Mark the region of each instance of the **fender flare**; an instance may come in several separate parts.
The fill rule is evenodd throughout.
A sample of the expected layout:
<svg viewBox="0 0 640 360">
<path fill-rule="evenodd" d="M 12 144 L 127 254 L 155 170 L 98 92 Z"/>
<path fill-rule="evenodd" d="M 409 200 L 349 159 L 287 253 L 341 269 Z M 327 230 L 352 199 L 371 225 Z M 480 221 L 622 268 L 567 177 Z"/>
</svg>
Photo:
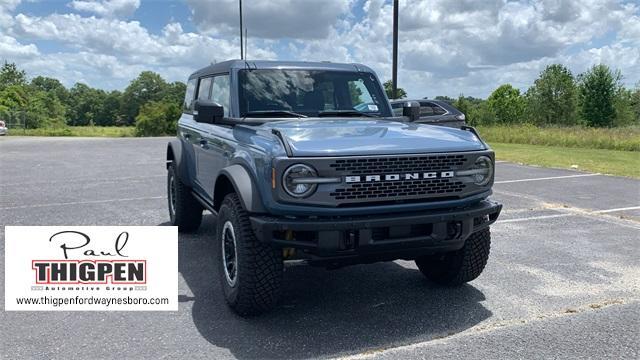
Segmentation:
<svg viewBox="0 0 640 360">
<path fill-rule="evenodd" d="M 171 162 L 173 162 L 177 171 L 178 175 L 183 182 L 191 186 L 191 179 L 188 175 L 188 172 L 184 164 L 188 162 L 182 160 L 186 154 L 183 150 L 183 145 L 181 140 L 176 138 L 177 139 L 171 139 L 167 145 L 166 156 L 166 167 L 168 168 Z"/>
<path fill-rule="evenodd" d="M 239 164 L 234 164 L 222 169 L 216 181 L 216 189 L 219 180 L 222 176 L 226 176 L 230 181 L 236 193 L 239 197 L 245 210 L 252 213 L 262 213 L 266 212 L 265 208 L 261 200 L 261 194 L 251 173 L 243 166 Z M 218 199 L 214 199 L 214 202 L 217 203 Z"/>
</svg>

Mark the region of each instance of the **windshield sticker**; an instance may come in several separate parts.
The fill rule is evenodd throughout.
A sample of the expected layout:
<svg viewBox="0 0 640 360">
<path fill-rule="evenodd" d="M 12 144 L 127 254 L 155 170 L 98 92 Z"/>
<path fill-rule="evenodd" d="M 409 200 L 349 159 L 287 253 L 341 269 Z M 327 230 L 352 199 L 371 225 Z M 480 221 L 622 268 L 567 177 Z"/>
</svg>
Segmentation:
<svg viewBox="0 0 640 360">
<path fill-rule="evenodd" d="M 377 105 L 370 105 L 372 104 L 368 105 L 368 110 L 371 111 L 378 111 L 378 109 Z"/>
</svg>

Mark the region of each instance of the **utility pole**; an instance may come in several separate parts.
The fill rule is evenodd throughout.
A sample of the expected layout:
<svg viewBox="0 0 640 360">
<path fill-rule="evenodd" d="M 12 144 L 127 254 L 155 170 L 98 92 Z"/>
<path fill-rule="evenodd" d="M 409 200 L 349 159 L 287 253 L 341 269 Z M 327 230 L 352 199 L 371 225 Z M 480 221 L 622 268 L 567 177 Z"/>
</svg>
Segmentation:
<svg viewBox="0 0 640 360">
<path fill-rule="evenodd" d="M 242 6 L 242 0 L 239 0 L 239 7 L 240 27 L 240 47 L 241 59 L 244 59 L 243 44 L 244 44 L 243 39 L 243 25 Z"/>
<path fill-rule="evenodd" d="M 397 69 L 398 47 L 398 4 L 399 0 L 394 0 L 393 17 L 393 54 L 392 77 L 392 95 L 393 99 L 397 98 Z"/>
</svg>

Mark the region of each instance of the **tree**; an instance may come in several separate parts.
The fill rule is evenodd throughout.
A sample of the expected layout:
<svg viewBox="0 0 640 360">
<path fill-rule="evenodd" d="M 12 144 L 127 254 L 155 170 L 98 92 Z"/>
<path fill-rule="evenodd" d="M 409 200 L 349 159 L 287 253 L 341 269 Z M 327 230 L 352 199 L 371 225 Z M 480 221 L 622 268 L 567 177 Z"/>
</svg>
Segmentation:
<svg viewBox="0 0 640 360">
<path fill-rule="evenodd" d="M 9 86 L 16 85 L 26 85 L 26 71 L 18 69 L 15 63 L 9 63 L 5 61 L 3 65 L 0 69 L 0 90 L 2 90 Z"/>
<path fill-rule="evenodd" d="M 386 94 L 389 99 L 402 99 L 407 97 L 407 94 L 405 90 L 399 87 L 397 89 L 397 96 L 393 96 L 393 87 L 392 80 L 388 80 L 383 84 Z"/>
<path fill-rule="evenodd" d="M 43 76 L 37 76 L 31 80 L 30 85 L 33 89 L 46 92 L 54 95 L 63 103 L 67 103 L 69 95 L 69 92 L 63 84 L 57 79 Z"/>
<path fill-rule="evenodd" d="M 99 115 L 102 111 L 102 107 L 106 93 L 102 90 L 94 89 L 83 83 L 76 83 L 70 90 L 70 99 L 68 123 L 70 125 L 91 125 L 96 124 Z"/>
<path fill-rule="evenodd" d="M 135 123 L 137 136 L 154 136 L 175 134 L 177 121 L 180 116 L 181 112 L 180 106 L 170 102 L 150 101 L 141 107 Z"/>
<path fill-rule="evenodd" d="M 579 76 L 579 91 L 580 113 L 587 125 L 598 127 L 609 127 L 614 125 L 614 120 L 616 116 L 615 105 L 615 99 L 622 87 L 621 85 L 622 75 L 618 70 L 614 71 L 604 64 L 595 65 L 586 72 Z"/>
<path fill-rule="evenodd" d="M 495 114 L 496 121 L 500 123 L 515 123 L 522 122 L 524 113 L 525 103 L 523 98 L 520 94 L 520 91 L 509 84 L 504 84 L 497 88 L 488 98 L 488 104 L 489 110 Z"/>
<path fill-rule="evenodd" d="M 184 100 L 186 89 L 186 84 L 179 81 L 178 81 L 167 84 L 164 90 L 160 95 L 160 98 L 164 101 L 168 101 L 176 104 L 181 107 Z"/>
<path fill-rule="evenodd" d="M 122 103 L 122 111 L 128 124 L 133 123 L 140 110 L 141 106 L 150 101 L 158 101 L 162 99 L 163 95 L 167 95 L 167 84 L 163 78 L 157 73 L 150 71 L 143 71 L 136 79 L 132 80 L 128 87 L 124 91 Z"/>
<path fill-rule="evenodd" d="M 5 110 L 24 110 L 28 103 L 28 97 L 27 90 L 25 86 L 17 85 L 10 85 L 0 90 L 0 109 Z"/>
<path fill-rule="evenodd" d="M 612 126 L 620 127 L 618 126 L 626 126 L 631 125 L 637 121 L 636 115 L 633 106 L 633 91 L 629 89 L 621 88 L 617 92 L 614 101 L 615 118 Z"/>
<path fill-rule="evenodd" d="M 61 101 L 56 97 L 44 91 L 34 90 L 29 96 L 28 104 L 26 108 L 26 126 L 29 128 L 39 128 L 46 127 L 59 128 L 65 126 L 65 108 Z"/>
<path fill-rule="evenodd" d="M 634 122 L 639 123 L 640 123 L 640 83 L 639 81 L 636 85 L 635 89 L 632 93 L 631 98 L 631 106 L 633 110 L 634 114 Z"/>
<path fill-rule="evenodd" d="M 540 124 L 557 124 L 570 125 L 576 123 L 575 111 L 576 107 L 576 91 L 575 80 L 571 72 L 565 66 L 558 64 L 554 64 L 546 67 L 535 81 L 533 86 L 527 91 L 526 96 L 528 113 L 534 122 Z"/>
<path fill-rule="evenodd" d="M 437 95 L 434 99 L 437 100 L 446 102 L 452 104 L 457 100 L 448 96 Z"/>
<path fill-rule="evenodd" d="M 115 90 L 108 93 L 101 94 L 99 95 L 101 103 L 98 110 L 95 120 L 95 125 L 108 126 L 120 125 L 121 119 L 120 111 L 122 104 L 122 92 Z"/>
</svg>

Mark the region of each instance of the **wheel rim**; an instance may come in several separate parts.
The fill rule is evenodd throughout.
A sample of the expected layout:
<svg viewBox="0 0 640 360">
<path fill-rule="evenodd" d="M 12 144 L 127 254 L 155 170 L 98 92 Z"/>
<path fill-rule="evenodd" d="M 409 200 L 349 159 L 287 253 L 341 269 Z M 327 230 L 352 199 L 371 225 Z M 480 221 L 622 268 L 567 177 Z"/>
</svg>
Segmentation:
<svg viewBox="0 0 640 360">
<path fill-rule="evenodd" d="M 176 191 L 175 176 L 171 175 L 169 177 L 169 207 L 170 213 L 172 217 L 175 216 L 176 195 Z"/>
<path fill-rule="evenodd" d="M 233 225 L 230 221 L 226 221 L 223 226 L 222 233 L 222 258 L 225 277 L 228 284 L 233 287 L 236 284 L 238 271 L 237 266 L 237 252 L 235 231 Z"/>
</svg>

